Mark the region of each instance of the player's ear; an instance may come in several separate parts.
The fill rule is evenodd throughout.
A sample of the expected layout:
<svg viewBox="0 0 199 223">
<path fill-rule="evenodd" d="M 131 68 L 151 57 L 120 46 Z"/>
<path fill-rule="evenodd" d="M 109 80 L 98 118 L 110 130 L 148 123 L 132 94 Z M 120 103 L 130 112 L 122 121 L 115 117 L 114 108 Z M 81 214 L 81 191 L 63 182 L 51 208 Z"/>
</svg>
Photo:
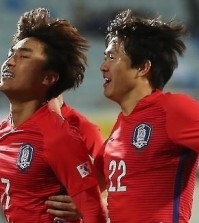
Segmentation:
<svg viewBox="0 0 199 223">
<path fill-rule="evenodd" d="M 51 86 L 55 84 L 59 79 L 59 74 L 57 72 L 53 71 L 48 71 L 45 76 L 43 80 L 43 84 L 49 86 Z"/>
<path fill-rule="evenodd" d="M 151 65 L 151 61 L 150 60 L 146 60 L 139 66 L 138 70 L 139 74 L 139 76 L 144 76 L 148 75 L 149 72 L 150 74 Z"/>
</svg>

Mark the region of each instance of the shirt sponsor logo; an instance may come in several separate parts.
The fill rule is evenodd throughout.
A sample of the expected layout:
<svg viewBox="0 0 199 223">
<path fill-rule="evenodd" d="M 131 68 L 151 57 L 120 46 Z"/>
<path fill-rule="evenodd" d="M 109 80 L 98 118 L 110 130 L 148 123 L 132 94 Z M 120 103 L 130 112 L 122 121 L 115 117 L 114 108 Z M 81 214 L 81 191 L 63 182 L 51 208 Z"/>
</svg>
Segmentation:
<svg viewBox="0 0 199 223">
<path fill-rule="evenodd" d="M 138 149 L 144 148 L 143 147 L 148 145 L 151 134 L 152 128 L 148 125 L 143 123 L 139 125 L 135 128 L 132 140 L 132 144 Z"/>
<path fill-rule="evenodd" d="M 28 168 L 31 164 L 33 153 L 33 149 L 34 151 L 33 147 L 32 147 L 28 144 L 21 146 L 19 153 L 19 155 L 17 161 L 17 166 L 20 170 L 24 170 Z"/>
<path fill-rule="evenodd" d="M 89 161 L 88 161 L 84 163 L 79 165 L 78 167 L 77 165 L 77 169 L 81 176 L 83 178 L 87 176 L 92 172 Z"/>
</svg>

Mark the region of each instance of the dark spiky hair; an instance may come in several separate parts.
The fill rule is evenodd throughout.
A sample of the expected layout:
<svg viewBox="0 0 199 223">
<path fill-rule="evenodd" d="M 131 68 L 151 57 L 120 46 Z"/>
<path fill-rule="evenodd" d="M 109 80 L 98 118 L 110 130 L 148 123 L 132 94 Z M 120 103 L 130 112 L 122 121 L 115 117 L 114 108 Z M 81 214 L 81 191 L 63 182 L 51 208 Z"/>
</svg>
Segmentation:
<svg viewBox="0 0 199 223">
<path fill-rule="evenodd" d="M 115 19 L 111 20 L 107 29 L 106 44 L 107 46 L 113 37 L 117 37 L 124 42 L 124 50 L 131 60 L 132 66 L 138 67 L 148 59 L 151 63 L 151 72 L 149 76 L 149 80 L 153 88 L 158 88 L 162 89 L 165 85 L 172 75 L 174 70 L 178 65 L 177 54 L 182 56 L 186 48 L 186 47 L 182 39 L 182 37 L 187 35 L 188 33 L 185 25 L 178 23 L 174 20 L 167 22 L 167 23 L 162 21 L 160 16 L 156 18 L 151 19 L 145 17 L 141 17 L 135 16 L 131 10 L 126 10 L 116 15 Z"/>
<path fill-rule="evenodd" d="M 48 93 L 48 100 L 59 95 L 65 90 L 78 87 L 82 82 L 84 77 L 85 67 L 87 63 L 87 59 L 85 53 L 88 48 L 88 44 L 85 38 L 81 36 L 77 29 L 67 20 L 63 19 L 55 19 L 50 16 L 50 12 L 44 8 L 38 8 L 24 13 L 20 18 L 17 25 L 17 29 L 16 33 L 13 37 L 13 46 L 19 41 L 23 39 L 28 37 L 32 37 L 37 39 L 44 43 L 44 49 L 47 56 L 47 61 L 46 68 L 55 70 L 59 75 L 59 79 L 57 83 L 53 86 L 51 88 Z"/>
</svg>

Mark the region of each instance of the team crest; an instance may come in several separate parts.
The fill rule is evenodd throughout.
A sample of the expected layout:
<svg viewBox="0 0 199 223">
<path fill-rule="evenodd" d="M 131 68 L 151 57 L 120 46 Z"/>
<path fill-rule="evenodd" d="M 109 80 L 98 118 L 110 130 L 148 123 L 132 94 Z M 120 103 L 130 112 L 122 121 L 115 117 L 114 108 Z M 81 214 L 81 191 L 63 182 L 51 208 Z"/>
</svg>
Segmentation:
<svg viewBox="0 0 199 223">
<path fill-rule="evenodd" d="M 22 170 L 24 170 L 30 166 L 31 164 L 33 153 L 33 147 L 29 146 L 31 145 L 25 144 L 27 145 L 23 145 L 20 149 L 19 154 L 17 161 L 17 167 Z"/>
<path fill-rule="evenodd" d="M 132 143 L 137 149 L 140 149 L 144 147 L 145 146 L 147 146 L 150 138 L 152 129 L 149 125 L 145 124 L 141 124 L 139 125 L 135 128 L 133 136 Z"/>
</svg>

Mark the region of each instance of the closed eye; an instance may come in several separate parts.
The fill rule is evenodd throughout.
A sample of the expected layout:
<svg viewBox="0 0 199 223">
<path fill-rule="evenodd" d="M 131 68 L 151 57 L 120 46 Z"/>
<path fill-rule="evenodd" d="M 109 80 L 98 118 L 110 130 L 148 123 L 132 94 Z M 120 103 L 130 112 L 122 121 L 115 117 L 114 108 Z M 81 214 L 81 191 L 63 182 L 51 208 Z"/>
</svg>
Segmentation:
<svg viewBox="0 0 199 223">
<path fill-rule="evenodd" d="M 110 54 L 105 55 L 104 59 L 107 60 L 108 59 L 112 60 L 115 59 L 114 55 L 110 53 Z"/>
<path fill-rule="evenodd" d="M 20 58 L 31 58 L 29 56 L 25 55 L 20 55 Z"/>
<path fill-rule="evenodd" d="M 115 59 L 116 58 L 112 55 L 114 54 L 109 54 L 109 58 L 111 59 Z"/>
</svg>

